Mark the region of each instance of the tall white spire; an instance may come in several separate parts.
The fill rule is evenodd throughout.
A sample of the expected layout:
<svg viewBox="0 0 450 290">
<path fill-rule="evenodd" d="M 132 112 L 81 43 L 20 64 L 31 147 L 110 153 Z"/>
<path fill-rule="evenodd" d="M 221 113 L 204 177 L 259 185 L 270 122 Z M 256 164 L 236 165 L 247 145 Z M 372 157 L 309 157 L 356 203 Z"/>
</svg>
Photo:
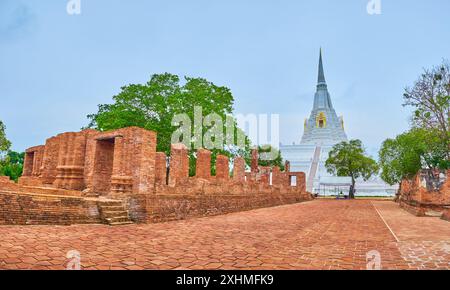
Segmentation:
<svg viewBox="0 0 450 290">
<path fill-rule="evenodd" d="M 322 53 L 322 49 L 320 49 L 319 67 L 318 76 L 318 85 L 325 84 L 326 86 L 326 82 L 324 72 L 323 66 Z"/>
<path fill-rule="evenodd" d="M 314 98 L 314 106 L 310 118 L 306 121 L 304 134 L 302 140 L 302 144 L 311 144 L 322 145 L 326 144 L 331 145 L 347 140 L 347 137 L 345 133 L 341 119 L 337 117 L 337 115 L 333 107 L 330 95 L 327 87 L 323 65 L 322 48 L 320 51 L 318 73 L 318 80 L 317 89 Z"/>
</svg>

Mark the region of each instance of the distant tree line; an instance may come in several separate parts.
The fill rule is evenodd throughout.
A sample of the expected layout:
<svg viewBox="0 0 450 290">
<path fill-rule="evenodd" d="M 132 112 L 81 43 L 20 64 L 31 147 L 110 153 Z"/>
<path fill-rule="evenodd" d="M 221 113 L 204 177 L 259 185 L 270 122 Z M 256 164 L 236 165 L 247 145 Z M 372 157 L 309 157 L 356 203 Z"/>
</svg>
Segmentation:
<svg viewBox="0 0 450 290">
<path fill-rule="evenodd" d="M 11 146 L 11 142 L 7 139 L 5 131 L 5 127 L 4 123 L 0 120 L 0 176 L 9 176 L 13 180 L 17 182 L 19 177 L 22 175 L 23 169 L 24 157 L 24 153 L 20 153 L 16 152 L 10 150 Z"/>
</svg>

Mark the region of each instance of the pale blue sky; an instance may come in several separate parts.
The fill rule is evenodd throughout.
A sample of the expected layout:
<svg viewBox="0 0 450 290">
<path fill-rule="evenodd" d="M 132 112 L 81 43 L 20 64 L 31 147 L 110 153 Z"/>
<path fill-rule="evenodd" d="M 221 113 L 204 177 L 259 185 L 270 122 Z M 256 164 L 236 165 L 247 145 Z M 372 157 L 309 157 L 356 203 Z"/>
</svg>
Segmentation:
<svg viewBox="0 0 450 290">
<path fill-rule="evenodd" d="M 443 58 L 449 58 L 450 46 L 450 0 L 382 0 L 382 15 L 369 15 L 366 10 L 367 0 L 309 0 L 130 0 L 81 0 L 82 14 L 70 17 L 66 12 L 66 0 L 0 0 L 0 119 L 6 124 L 8 137 L 13 143 L 13 149 L 18 150 L 44 143 L 46 138 L 64 131 L 76 131 L 87 124 L 86 115 L 96 111 L 97 104 L 109 102 L 124 84 L 146 82 L 151 74 L 167 72 L 183 75 L 203 77 L 230 88 L 235 96 L 235 113 L 275 113 L 281 115 L 281 141 L 285 143 L 300 142 L 304 120 L 310 114 L 317 77 L 318 48 L 323 47 L 325 72 L 332 99 L 338 115 L 344 115 L 348 137 L 362 139 L 372 153 L 385 138 L 394 136 L 408 128 L 408 111 L 401 106 L 404 87 L 413 83 L 423 68 L 439 64 Z"/>
</svg>

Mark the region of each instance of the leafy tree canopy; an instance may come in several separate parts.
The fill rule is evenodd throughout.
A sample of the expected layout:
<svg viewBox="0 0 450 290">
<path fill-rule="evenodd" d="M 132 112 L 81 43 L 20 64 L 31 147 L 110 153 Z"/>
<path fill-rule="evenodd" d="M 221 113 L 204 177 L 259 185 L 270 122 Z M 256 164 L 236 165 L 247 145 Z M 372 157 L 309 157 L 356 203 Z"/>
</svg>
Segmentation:
<svg viewBox="0 0 450 290">
<path fill-rule="evenodd" d="M 421 129 L 416 128 L 398 136 L 394 139 L 388 139 L 383 143 L 379 153 L 380 165 L 382 171 L 381 176 L 384 181 L 392 185 L 400 182 L 405 178 L 410 178 L 416 174 L 422 169 L 436 169 L 434 168 L 446 169 L 450 169 L 450 161 L 446 158 L 447 150 L 447 146 L 441 141 L 440 134 L 437 130 Z"/>
<path fill-rule="evenodd" d="M 11 145 L 11 142 L 6 138 L 6 134 L 5 132 L 6 128 L 3 122 L 1 120 L 0 123 L 0 153 L 8 151 Z"/>
<path fill-rule="evenodd" d="M 342 177 L 352 177 L 352 185 L 350 189 L 350 198 L 354 198 L 356 179 L 361 178 L 367 181 L 369 179 L 378 172 L 379 168 L 375 160 L 367 156 L 360 140 L 352 140 L 348 142 L 342 142 L 334 146 L 329 153 L 329 157 L 327 160 L 325 165 L 329 173 L 335 175 Z"/>
<path fill-rule="evenodd" d="M 122 87 L 121 92 L 113 98 L 114 103 L 99 105 L 98 112 L 88 116 L 90 123 L 88 127 L 103 131 L 135 126 L 158 132 L 157 150 L 169 154 L 172 138 L 172 134 L 176 129 L 172 123 L 174 117 L 180 114 L 186 114 L 191 122 L 195 122 L 195 108 L 201 107 L 202 118 L 200 122 L 200 127 L 206 116 L 213 114 L 225 121 L 232 114 L 234 99 L 230 90 L 225 87 L 218 86 L 202 78 L 192 78 L 186 77 L 182 83 L 179 77 L 172 74 L 154 74 L 146 84 L 132 84 Z M 249 156 L 250 141 L 237 126 L 233 117 L 235 130 L 233 138 L 236 142 L 238 132 L 244 135 L 245 141 L 245 146 L 241 148 L 229 147 L 211 150 L 213 162 L 218 154 L 223 154 L 229 157 L 240 155 L 245 157 Z M 190 169 L 191 176 L 195 171 L 195 150 L 190 150 Z M 203 125 L 201 129 L 202 137 L 209 128 Z M 192 134 L 197 129 L 196 125 L 191 123 Z M 199 142 L 193 138 L 192 143 Z"/>
<path fill-rule="evenodd" d="M 446 145 L 446 154 L 447 160 L 450 159 L 450 70 L 450 63 L 444 59 L 442 64 L 431 69 L 426 69 L 413 86 L 405 89 L 404 100 L 404 105 L 412 107 L 414 111 L 412 118 L 412 124 L 414 128 L 421 128 L 433 131 L 440 140 L 440 142 Z"/>
<path fill-rule="evenodd" d="M 23 170 L 24 157 L 25 153 L 20 153 L 12 151 L 9 151 L 6 156 L 0 160 L 0 175 L 7 176 L 8 176 L 13 180 L 17 182 L 19 178 L 22 174 Z"/>
</svg>

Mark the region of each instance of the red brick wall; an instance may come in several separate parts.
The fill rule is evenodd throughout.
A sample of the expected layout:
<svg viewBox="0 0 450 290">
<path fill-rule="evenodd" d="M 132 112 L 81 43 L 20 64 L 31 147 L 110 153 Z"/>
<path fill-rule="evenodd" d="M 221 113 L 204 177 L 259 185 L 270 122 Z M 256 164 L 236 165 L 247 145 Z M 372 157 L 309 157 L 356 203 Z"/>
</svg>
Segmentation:
<svg viewBox="0 0 450 290">
<path fill-rule="evenodd" d="M 415 215 L 420 216 L 425 216 L 428 211 L 432 211 L 445 212 L 450 205 L 450 169 L 447 173 L 447 180 L 440 190 L 436 191 L 429 191 L 420 185 L 420 180 L 419 175 L 410 180 L 403 180 L 400 187 L 398 195 L 398 201 L 401 207 Z"/>
<path fill-rule="evenodd" d="M 245 160 L 239 157 L 234 160 L 233 179 L 229 173 L 229 159 L 225 156 L 218 156 L 216 162 L 216 176 L 211 177 L 211 152 L 203 149 L 198 150 L 196 177 L 189 178 L 189 163 L 188 150 L 184 144 L 172 144 L 167 186 L 166 154 L 156 152 L 156 133 L 135 127 L 105 132 L 87 130 L 76 133 L 65 133 L 47 140 L 46 145 L 34 147 L 27 150 L 26 170 L 27 175 L 20 179 L 20 186 L 0 180 L 0 189 L 10 203 L 5 202 L 4 220 L 8 219 L 6 212 L 13 213 L 10 222 L 26 222 L 46 223 L 90 222 L 92 219 L 86 205 L 92 203 L 92 199 L 80 197 L 99 195 L 122 200 L 127 207 L 133 221 L 140 222 L 168 220 L 196 216 L 211 215 L 309 200 L 313 197 L 306 192 L 304 173 L 280 172 L 279 168 L 258 167 L 258 150 L 252 150 L 252 172 L 245 173 Z M 291 187 L 288 181 L 291 176 L 297 176 L 297 186 Z M 34 193 L 32 197 L 23 193 Z M 269 181 L 272 173 L 272 185 Z"/>
<path fill-rule="evenodd" d="M 279 194 L 281 193 L 259 194 L 233 194 L 227 190 L 229 193 L 218 194 L 212 193 L 208 194 L 188 195 L 181 195 L 167 194 L 163 195 L 147 196 L 147 222 L 151 223 L 158 222 L 162 222 L 185 219 L 189 218 L 210 216 L 242 211 L 301 202 L 312 199 L 308 196 L 295 193 Z M 221 186 L 215 190 L 223 189 Z"/>
<path fill-rule="evenodd" d="M 0 225 L 10 224 L 21 225 L 39 225 L 43 224 L 66 225 L 74 224 L 101 223 L 97 203 L 88 201 L 82 198 L 77 198 L 58 196 L 48 196 L 36 194 L 10 193 L 0 193 Z"/>
</svg>

